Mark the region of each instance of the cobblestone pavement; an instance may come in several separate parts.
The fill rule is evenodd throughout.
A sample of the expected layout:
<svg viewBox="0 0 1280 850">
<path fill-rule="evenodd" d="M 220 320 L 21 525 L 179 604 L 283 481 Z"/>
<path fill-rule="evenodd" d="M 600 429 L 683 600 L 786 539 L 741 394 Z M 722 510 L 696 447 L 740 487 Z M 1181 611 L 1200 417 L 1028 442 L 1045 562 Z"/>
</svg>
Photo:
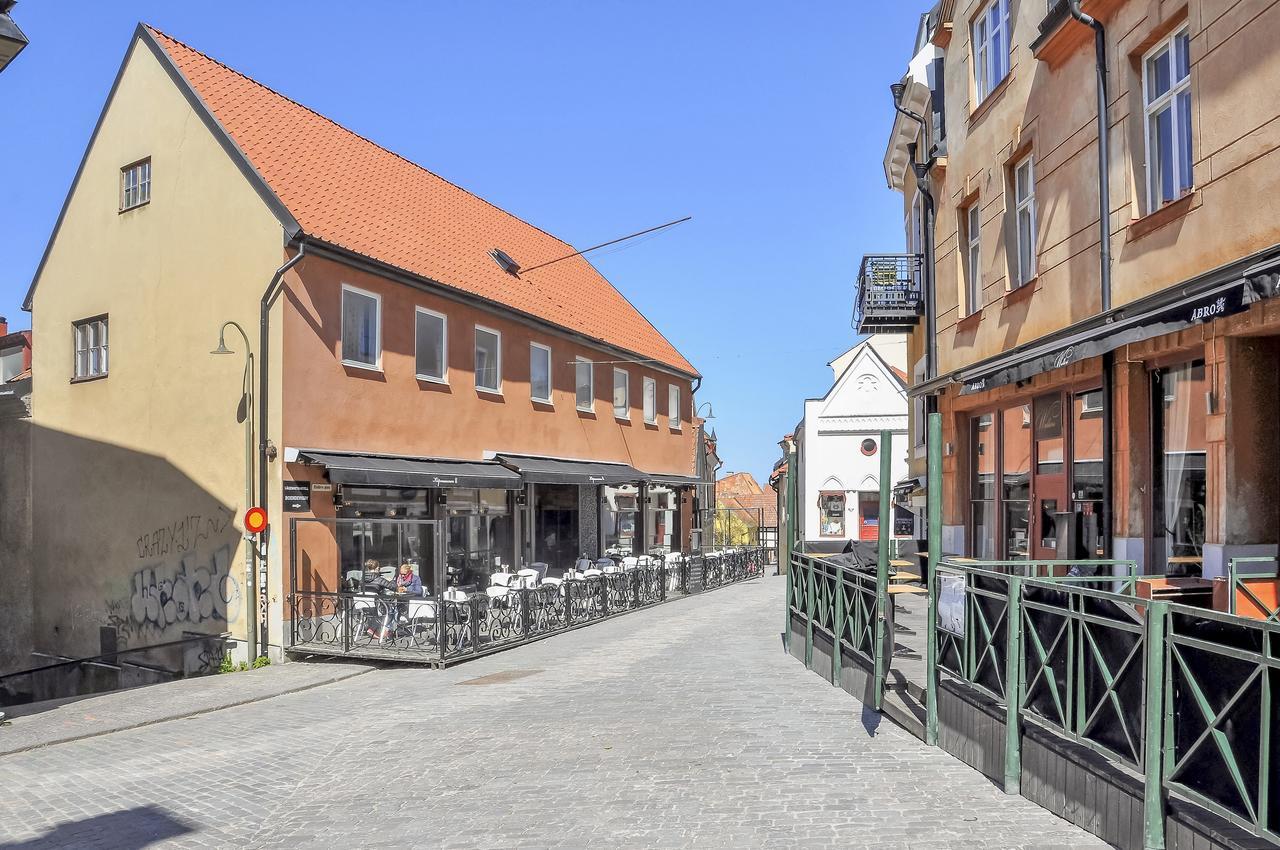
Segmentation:
<svg viewBox="0 0 1280 850">
<path fill-rule="evenodd" d="M 772 577 L 640 612 L 441 672 L 419 669 L 380 670 L 325 686 L 213 712 L 0 757 L 0 849 L 189 847 L 500 848 L 826 847 L 997 848 L 1102 847 L 1103 843 L 1018 797 L 1006 796 L 978 774 L 939 750 L 931 749 L 799 666 L 780 646 L 782 579 Z"/>
</svg>

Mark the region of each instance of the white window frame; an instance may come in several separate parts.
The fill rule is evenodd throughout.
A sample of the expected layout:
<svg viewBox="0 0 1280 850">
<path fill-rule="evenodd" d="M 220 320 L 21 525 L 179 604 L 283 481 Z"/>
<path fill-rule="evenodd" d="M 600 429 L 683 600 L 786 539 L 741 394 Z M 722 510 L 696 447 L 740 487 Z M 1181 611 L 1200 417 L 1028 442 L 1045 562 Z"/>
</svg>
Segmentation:
<svg viewBox="0 0 1280 850">
<path fill-rule="evenodd" d="M 352 367 L 377 371 L 381 371 L 382 340 L 382 318 L 381 297 L 376 293 L 343 283 L 341 287 L 340 318 L 341 331 L 339 341 L 339 354 L 343 365 Z M 375 355 L 373 364 L 347 359 L 343 354 L 343 343 L 346 337 L 345 316 L 345 299 L 348 292 L 373 299 L 375 306 Z"/>
<path fill-rule="evenodd" d="M 1009 9 L 1009 0 L 990 0 L 982 6 L 980 13 L 971 20 L 971 59 L 974 88 L 974 106 L 981 104 L 1011 73 L 1011 21 Z M 999 56 L 991 50 L 994 33 L 999 33 L 1003 38 L 1003 66 L 998 64 Z M 993 9 L 996 13 L 993 20 Z"/>
<path fill-rule="evenodd" d="M 575 367 L 574 378 L 575 388 L 575 402 L 577 411 L 594 412 L 595 399 L 594 394 L 594 363 L 589 357 L 577 356 L 574 363 Z M 579 385 L 579 369 L 585 365 L 587 370 L 588 401 L 584 404 L 578 395 Z"/>
<path fill-rule="evenodd" d="M 1141 60 L 1144 113 L 1143 129 L 1145 156 L 1147 213 L 1152 213 L 1194 191 L 1194 172 L 1187 177 L 1186 189 L 1182 188 L 1182 164 L 1181 139 L 1178 131 L 1181 108 L 1177 97 L 1184 92 L 1190 92 L 1192 63 L 1190 53 L 1189 25 L 1184 24 L 1164 38 L 1143 55 Z M 1153 119 L 1164 111 L 1169 108 L 1173 137 L 1172 162 L 1176 197 L 1157 201 L 1159 194 L 1156 184 L 1158 175 L 1153 167 L 1151 140 Z M 1171 84 L 1169 90 L 1153 101 L 1150 96 L 1152 82 L 1149 72 L 1149 60 L 1167 48 L 1169 55 Z M 1174 81 L 1173 76 L 1176 72 L 1177 40 L 1184 35 L 1188 37 L 1187 54 L 1188 73 L 1184 79 Z M 1194 169 L 1193 150 L 1185 152 Z M 1194 147 L 1194 127 L 1190 144 Z"/>
<path fill-rule="evenodd" d="M 629 371 L 615 367 L 613 371 L 614 373 L 613 390 L 613 407 L 614 417 L 619 420 L 630 421 L 630 394 Z M 619 413 L 618 400 L 618 379 L 620 375 L 623 380 L 624 401 L 625 405 L 623 413 Z"/>
<path fill-rule="evenodd" d="M 1034 157 L 1029 154 L 1015 163 L 1012 173 L 1012 185 L 1015 203 L 1014 225 L 1015 237 L 1015 260 L 1017 287 L 1024 285 L 1036 276 L 1038 269 L 1036 250 L 1037 232 L 1038 225 L 1035 192 L 1035 180 Z M 1022 238 L 1021 218 L 1025 212 L 1029 220 L 1028 246 L 1023 246 Z M 1019 195 L 1019 173 L 1026 168 L 1028 193 L 1024 196 Z M 1027 247 L 1027 268 L 1023 268 L 1023 247 Z"/>
<path fill-rule="evenodd" d="M 502 371 L 502 334 L 498 330 L 477 324 L 475 328 L 475 334 L 473 340 L 473 381 L 477 391 L 498 395 L 502 395 L 503 376 Z M 496 338 L 496 346 L 495 385 L 491 387 L 480 384 L 480 372 L 478 368 L 478 361 L 479 337 L 480 333 L 488 333 Z"/>
<path fill-rule="evenodd" d="M 82 381 L 106 377 L 109 373 L 109 317 L 105 315 L 73 322 L 73 381 Z M 80 355 L 85 352 L 85 366 L 82 371 Z"/>
<path fill-rule="evenodd" d="M 966 303 L 965 316 L 980 312 L 982 299 L 981 270 L 981 220 L 980 199 L 974 199 L 970 204 L 962 209 L 964 224 L 964 263 L 965 275 L 964 282 Z"/>
<path fill-rule="evenodd" d="M 415 370 L 417 379 L 423 381 L 448 385 L 449 381 L 448 360 L 448 317 L 444 314 L 418 305 L 415 309 L 414 335 L 415 345 Z M 418 314 L 425 314 L 441 320 L 441 335 L 440 339 L 441 355 L 440 359 L 441 373 L 438 377 L 417 371 L 419 346 L 417 319 Z"/>
<path fill-rule="evenodd" d="M 123 212 L 148 204 L 151 197 L 151 158 L 147 157 L 122 167 L 120 171 L 120 199 L 119 211 Z"/>
<path fill-rule="evenodd" d="M 553 404 L 553 391 L 554 387 L 552 349 L 548 346 L 535 342 L 530 342 L 530 391 L 531 399 L 536 402 L 549 405 Z M 534 388 L 534 364 L 535 352 L 545 352 L 547 371 L 547 393 L 545 397 L 541 397 L 536 394 Z"/>
<path fill-rule="evenodd" d="M 679 431 L 682 427 L 682 423 L 680 409 L 680 386 L 675 384 L 668 384 L 668 425 L 671 430 Z"/>
<path fill-rule="evenodd" d="M 656 395 L 656 379 L 649 377 L 643 377 L 642 382 L 642 404 L 644 423 L 657 425 Z"/>
</svg>

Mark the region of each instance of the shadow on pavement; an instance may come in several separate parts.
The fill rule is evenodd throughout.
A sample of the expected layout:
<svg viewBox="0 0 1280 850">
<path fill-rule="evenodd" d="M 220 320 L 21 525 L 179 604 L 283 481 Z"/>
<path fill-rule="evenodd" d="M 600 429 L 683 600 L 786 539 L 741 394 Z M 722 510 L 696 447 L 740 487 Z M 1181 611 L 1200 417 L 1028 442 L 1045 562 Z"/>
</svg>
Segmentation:
<svg viewBox="0 0 1280 850">
<path fill-rule="evenodd" d="M 193 832 L 194 828 L 158 806 L 143 806 L 58 825 L 42 836 L 15 843 L 0 843 L 0 850 L 51 850 L 65 848 L 93 846 L 115 850 L 141 850 L 153 844 Z"/>
</svg>

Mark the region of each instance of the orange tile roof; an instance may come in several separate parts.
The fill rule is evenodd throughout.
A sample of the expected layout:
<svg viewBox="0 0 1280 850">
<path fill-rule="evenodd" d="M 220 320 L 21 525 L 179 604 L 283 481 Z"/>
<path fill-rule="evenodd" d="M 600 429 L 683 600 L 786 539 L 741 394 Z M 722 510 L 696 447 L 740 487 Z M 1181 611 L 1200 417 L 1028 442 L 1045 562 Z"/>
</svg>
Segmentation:
<svg viewBox="0 0 1280 850">
<path fill-rule="evenodd" d="M 575 258 L 516 277 L 502 270 L 487 252 L 498 247 L 526 269 L 573 252 L 572 246 L 149 26 L 144 30 L 154 39 L 307 236 L 533 316 L 689 374 L 698 372 L 648 320 L 584 258 Z"/>
</svg>

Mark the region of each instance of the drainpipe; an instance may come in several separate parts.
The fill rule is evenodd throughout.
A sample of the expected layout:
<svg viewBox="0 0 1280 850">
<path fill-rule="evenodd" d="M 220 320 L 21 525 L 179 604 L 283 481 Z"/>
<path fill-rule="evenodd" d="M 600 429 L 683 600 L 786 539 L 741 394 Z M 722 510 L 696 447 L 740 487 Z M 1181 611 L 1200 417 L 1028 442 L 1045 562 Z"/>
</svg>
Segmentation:
<svg viewBox="0 0 1280 850">
<path fill-rule="evenodd" d="M 1098 121 L 1098 170 L 1100 257 L 1099 276 L 1101 311 L 1104 315 L 1112 309 L 1111 262 L 1111 235 L 1109 193 L 1109 166 L 1110 158 L 1105 29 L 1101 22 L 1080 10 L 1080 0 L 1068 0 L 1069 13 L 1077 21 L 1093 29 L 1095 37 L 1095 61 Z M 1103 383 L 1104 397 L 1103 420 L 1103 483 L 1104 493 L 1102 527 L 1102 538 L 1105 557 L 1112 557 L 1114 461 L 1113 457 L 1114 353 L 1103 354 Z"/>
<path fill-rule="evenodd" d="M 276 453 L 269 440 L 269 389 L 270 345 L 269 324 L 270 308 L 280 289 L 280 284 L 285 273 L 303 259 L 306 251 L 306 241 L 300 241 L 297 253 L 276 270 L 263 293 L 260 303 L 260 355 L 258 400 L 259 426 L 258 477 L 258 506 L 267 511 L 270 491 L 268 481 L 268 462 Z M 263 655 L 268 653 L 268 617 L 260 615 L 260 629 L 259 650 Z M 260 575 L 266 571 L 266 567 L 270 529 L 268 525 L 259 555 L 261 565 L 259 569 Z M 266 605 L 265 588 L 259 587 L 259 611 Z"/>
</svg>

